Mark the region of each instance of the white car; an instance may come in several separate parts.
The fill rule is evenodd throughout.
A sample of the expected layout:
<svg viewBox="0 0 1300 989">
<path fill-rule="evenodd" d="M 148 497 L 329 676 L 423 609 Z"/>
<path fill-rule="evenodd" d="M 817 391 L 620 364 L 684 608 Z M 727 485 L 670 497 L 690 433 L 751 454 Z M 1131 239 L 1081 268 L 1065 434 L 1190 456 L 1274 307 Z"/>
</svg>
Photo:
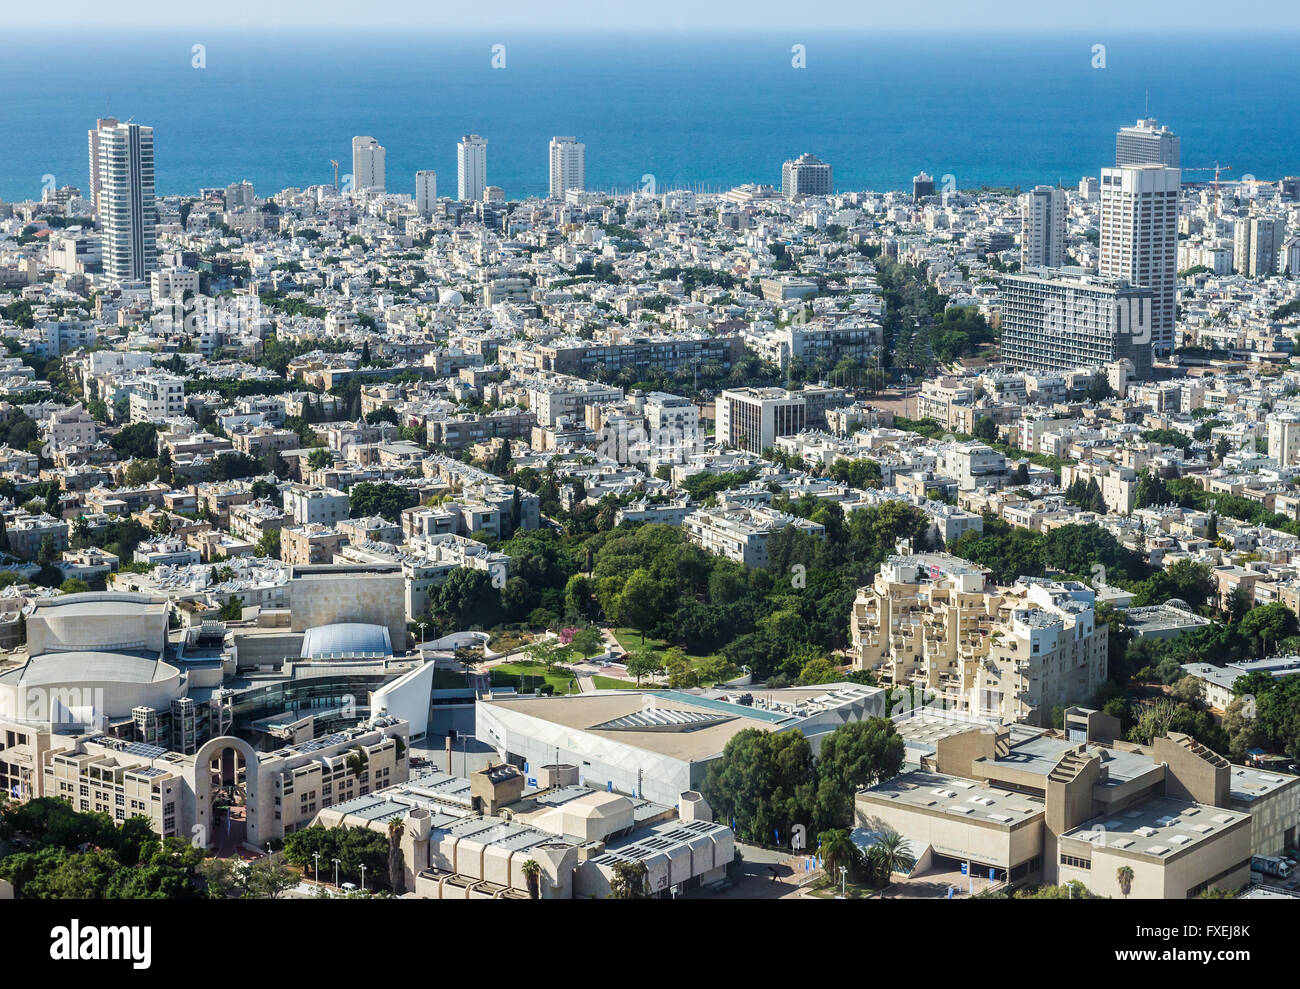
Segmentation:
<svg viewBox="0 0 1300 989">
<path fill-rule="evenodd" d="M 341 884 L 340 889 L 347 892 L 355 891 L 358 887 L 354 884 L 350 882 L 345 882 Z"/>
</svg>

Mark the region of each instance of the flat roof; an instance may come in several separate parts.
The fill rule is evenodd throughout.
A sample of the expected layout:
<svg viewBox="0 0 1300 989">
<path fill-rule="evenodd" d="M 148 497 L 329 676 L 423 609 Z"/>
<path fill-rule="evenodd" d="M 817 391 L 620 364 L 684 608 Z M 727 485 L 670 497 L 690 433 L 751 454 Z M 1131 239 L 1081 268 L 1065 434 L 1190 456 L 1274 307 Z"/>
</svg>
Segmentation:
<svg viewBox="0 0 1300 989">
<path fill-rule="evenodd" d="M 1247 804 L 1295 784 L 1300 777 L 1292 775 L 1234 765 L 1231 767 L 1230 786 L 1230 797 L 1233 802 Z"/>
<path fill-rule="evenodd" d="M 631 690 L 610 690 L 558 698 L 519 698 L 480 700 L 479 704 L 511 711 L 610 741 L 686 761 L 695 761 L 710 758 L 720 753 L 731 738 L 742 730 L 757 728 L 770 731 L 776 727 L 773 721 L 746 707 L 672 692 L 646 692 Z M 603 730 L 595 727 L 642 712 L 647 697 L 652 697 L 656 709 L 712 713 L 720 706 L 738 712 L 729 719 L 679 731 L 621 729 Z"/>
<path fill-rule="evenodd" d="M 915 810 L 926 811 L 987 826 L 1010 828 L 1045 814 L 1045 805 L 1040 798 L 945 774 L 914 770 L 857 793 L 857 798 L 877 804 L 901 804 Z"/>
<path fill-rule="evenodd" d="M 1163 797 L 1151 797 L 1135 805 L 1113 813 L 1099 816 L 1063 834 L 1060 839 L 1085 842 L 1095 847 L 1120 850 L 1158 860 L 1171 857 L 1215 837 L 1231 827 L 1250 818 L 1248 813 Z"/>
</svg>

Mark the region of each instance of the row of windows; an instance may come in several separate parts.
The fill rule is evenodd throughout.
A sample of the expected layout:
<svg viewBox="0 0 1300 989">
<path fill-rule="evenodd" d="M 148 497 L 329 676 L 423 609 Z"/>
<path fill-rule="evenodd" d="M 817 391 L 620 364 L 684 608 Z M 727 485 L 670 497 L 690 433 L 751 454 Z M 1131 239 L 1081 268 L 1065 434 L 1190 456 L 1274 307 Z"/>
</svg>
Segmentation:
<svg viewBox="0 0 1300 989">
<path fill-rule="evenodd" d="M 1090 871 L 1091 867 L 1091 863 L 1090 859 L 1086 859 L 1061 853 L 1060 858 L 1060 864 Z"/>
</svg>

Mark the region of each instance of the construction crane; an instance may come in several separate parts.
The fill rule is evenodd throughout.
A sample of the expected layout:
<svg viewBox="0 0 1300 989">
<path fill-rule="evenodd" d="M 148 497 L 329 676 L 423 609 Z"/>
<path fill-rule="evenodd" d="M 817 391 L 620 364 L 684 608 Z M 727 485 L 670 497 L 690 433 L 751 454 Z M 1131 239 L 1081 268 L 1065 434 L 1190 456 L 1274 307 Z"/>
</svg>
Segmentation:
<svg viewBox="0 0 1300 989">
<path fill-rule="evenodd" d="M 338 175 L 339 161 L 330 159 L 330 161 L 333 168 L 334 180 L 333 185 L 334 191 L 338 192 Z"/>
<path fill-rule="evenodd" d="M 1220 213 L 1220 176 L 1221 172 L 1232 170 L 1232 166 L 1223 166 L 1217 160 L 1213 167 L 1208 166 L 1204 167 L 1181 169 L 1185 172 L 1206 172 L 1211 171 L 1215 172 L 1214 185 L 1215 211 L 1216 218 Z"/>
</svg>

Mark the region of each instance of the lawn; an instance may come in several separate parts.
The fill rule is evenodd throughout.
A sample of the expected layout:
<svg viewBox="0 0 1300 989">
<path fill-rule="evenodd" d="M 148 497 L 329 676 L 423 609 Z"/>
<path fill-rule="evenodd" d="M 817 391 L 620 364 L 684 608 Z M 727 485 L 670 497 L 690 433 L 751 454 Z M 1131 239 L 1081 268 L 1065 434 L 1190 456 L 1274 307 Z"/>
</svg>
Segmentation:
<svg viewBox="0 0 1300 989">
<path fill-rule="evenodd" d="M 635 681 L 601 676 L 597 675 L 591 677 L 594 686 L 598 689 L 638 689 Z"/>
<path fill-rule="evenodd" d="M 432 689 L 448 689 L 467 688 L 469 684 L 464 673 L 452 670 L 438 669 L 434 671 Z"/>
<path fill-rule="evenodd" d="M 490 669 L 492 686 L 512 686 L 521 692 L 532 691 L 539 687 L 543 682 L 548 683 L 553 687 L 556 694 L 578 693 L 579 689 L 573 674 L 563 671 L 548 673 L 544 664 L 522 662 L 501 664 Z"/>
<path fill-rule="evenodd" d="M 624 651 L 630 654 L 647 647 L 658 653 L 662 653 L 673 647 L 667 641 L 646 635 L 643 646 L 640 633 L 636 629 L 626 628 L 613 628 L 611 631 Z M 683 654 L 691 666 L 697 668 L 704 662 L 712 658 L 713 654 L 705 655 L 692 654 L 688 652 Z"/>
</svg>

